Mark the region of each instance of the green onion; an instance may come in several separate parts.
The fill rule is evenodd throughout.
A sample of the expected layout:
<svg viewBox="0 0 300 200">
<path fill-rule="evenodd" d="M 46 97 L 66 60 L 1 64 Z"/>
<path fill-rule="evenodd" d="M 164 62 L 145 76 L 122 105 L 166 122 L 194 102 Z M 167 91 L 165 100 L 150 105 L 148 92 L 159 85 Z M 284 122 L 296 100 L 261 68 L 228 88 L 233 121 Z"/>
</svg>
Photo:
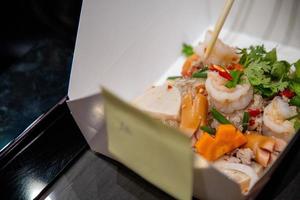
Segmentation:
<svg viewBox="0 0 300 200">
<path fill-rule="evenodd" d="M 240 79 L 243 73 L 239 71 L 230 71 L 230 74 L 233 79 L 233 80 L 228 81 L 225 85 L 227 88 L 232 88 L 236 87 L 237 83 L 238 85 L 240 81 Z"/>
<path fill-rule="evenodd" d="M 201 127 L 200 128 L 200 129 L 210 134 L 211 135 L 215 135 L 216 130 L 215 129 L 208 126 L 203 126 Z"/>
<path fill-rule="evenodd" d="M 182 76 L 171 76 L 166 79 L 168 80 L 172 80 L 180 78 L 182 78 Z"/>
<path fill-rule="evenodd" d="M 248 128 L 248 124 L 250 116 L 248 112 L 244 112 L 243 118 L 242 121 L 242 125 L 243 129 L 242 132 L 245 132 Z"/>
<path fill-rule="evenodd" d="M 207 72 L 206 71 L 204 72 L 199 72 L 201 71 L 195 73 L 191 76 L 194 78 L 207 78 Z"/>
<path fill-rule="evenodd" d="M 200 70 L 192 74 L 192 77 L 195 78 L 207 78 L 207 73 L 208 67 L 205 67 Z"/>
<path fill-rule="evenodd" d="M 220 113 L 214 108 L 212 108 L 211 112 L 213 116 L 219 123 L 224 124 L 231 124 L 231 122 L 227 119 Z"/>
</svg>

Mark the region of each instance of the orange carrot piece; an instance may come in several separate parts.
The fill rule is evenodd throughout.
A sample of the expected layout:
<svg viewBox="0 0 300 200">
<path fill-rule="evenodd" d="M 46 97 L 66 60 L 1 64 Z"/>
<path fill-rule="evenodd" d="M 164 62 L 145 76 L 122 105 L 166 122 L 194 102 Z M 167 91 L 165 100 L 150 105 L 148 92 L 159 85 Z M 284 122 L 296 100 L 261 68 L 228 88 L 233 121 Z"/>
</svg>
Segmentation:
<svg viewBox="0 0 300 200">
<path fill-rule="evenodd" d="M 231 124 L 221 124 L 217 129 L 215 138 L 211 136 L 207 133 L 204 133 L 195 144 L 195 147 L 198 153 L 200 154 L 208 160 L 213 161 L 236 148 L 246 143 L 247 141 L 246 137 Z"/>
</svg>

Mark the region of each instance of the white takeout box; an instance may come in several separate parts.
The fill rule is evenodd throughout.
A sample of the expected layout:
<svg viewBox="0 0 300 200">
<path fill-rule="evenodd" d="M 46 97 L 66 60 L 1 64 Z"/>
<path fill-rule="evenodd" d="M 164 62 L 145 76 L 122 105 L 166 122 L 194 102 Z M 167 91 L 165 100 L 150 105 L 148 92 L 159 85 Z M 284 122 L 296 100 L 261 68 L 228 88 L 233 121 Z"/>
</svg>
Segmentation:
<svg viewBox="0 0 300 200">
<path fill-rule="evenodd" d="M 154 83 L 159 83 L 169 75 L 177 75 L 184 59 L 180 56 L 182 42 L 195 44 L 203 39 L 203 33 L 215 23 L 225 1 L 217 0 L 188 0 L 184 1 L 174 0 L 85 0 L 82 5 L 82 9 L 69 87 L 69 107 L 75 120 L 92 150 L 110 157 L 113 157 L 108 151 L 103 109 L 103 100 L 100 94 L 100 87 L 105 86 L 124 100 L 129 101 L 140 94 Z M 299 51 L 300 47 L 300 19 L 300 12 L 295 11 L 296 7 L 296 1 L 289 0 L 284 2 L 273 0 L 236 0 L 220 37 L 227 43 L 234 46 L 246 47 L 252 44 L 266 44 L 267 48 L 277 47 L 279 59 L 283 58 L 291 62 L 300 57 Z M 283 156 L 286 150 L 278 160 L 253 188 L 247 196 L 242 195 L 238 185 L 217 171 L 199 156 L 196 157 L 197 162 L 194 169 L 194 187 L 193 192 L 194 196 L 203 199 L 237 199 L 254 198 L 266 183 Z M 171 194 L 175 197 L 179 198 L 178 194 Z"/>
</svg>

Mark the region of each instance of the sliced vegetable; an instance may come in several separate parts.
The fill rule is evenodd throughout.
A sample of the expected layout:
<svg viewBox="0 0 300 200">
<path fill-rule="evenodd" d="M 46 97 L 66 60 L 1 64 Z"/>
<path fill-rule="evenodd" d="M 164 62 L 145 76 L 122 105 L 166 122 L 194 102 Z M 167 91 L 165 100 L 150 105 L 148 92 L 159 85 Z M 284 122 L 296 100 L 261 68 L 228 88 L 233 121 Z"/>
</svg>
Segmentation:
<svg viewBox="0 0 300 200">
<path fill-rule="evenodd" d="M 244 68 L 241 64 L 233 63 L 225 67 L 229 70 L 235 70 L 243 72 L 244 70 Z"/>
<path fill-rule="evenodd" d="M 190 56 L 194 54 L 193 47 L 190 45 L 183 43 L 182 50 L 182 52 L 186 57 Z"/>
<path fill-rule="evenodd" d="M 213 116 L 219 123 L 224 124 L 231 124 L 231 122 L 219 112 L 214 108 L 212 108 L 211 112 Z"/>
<path fill-rule="evenodd" d="M 195 78 L 207 78 L 207 72 L 197 72 L 193 74 L 192 77 Z"/>
<path fill-rule="evenodd" d="M 279 93 L 281 96 L 284 96 L 290 99 L 294 97 L 296 95 L 295 92 L 291 91 L 291 90 L 287 88 L 285 89 Z"/>
<path fill-rule="evenodd" d="M 183 97 L 181 109 L 181 119 L 180 128 L 183 132 L 189 136 L 192 136 L 194 133 L 198 128 L 200 124 L 205 126 L 206 122 L 206 118 L 208 105 L 207 98 L 203 95 L 199 93 L 197 93 L 193 101 L 192 95 L 190 92 Z"/>
<path fill-rule="evenodd" d="M 228 80 L 233 80 L 233 78 L 229 72 L 220 66 L 216 65 L 210 65 L 209 69 L 212 71 L 214 71 L 218 72 L 220 76 Z"/>
<path fill-rule="evenodd" d="M 207 78 L 207 72 L 208 68 L 206 67 L 192 74 L 192 77 L 195 78 Z"/>
<path fill-rule="evenodd" d="M 192 67 L 193 62 L 197 61 L 199 58 L 200 57 L 196 54 L 192 54 L 194 55 L 189 56 L 186 60 L 183 66 L 182 71 L 181 73 L 183 77 L 191 77 L 192 73 L 192 71 L 193 65 Z"/>
<path fill-rule="evenodd" d="M 240 82 L 240 78 L 242 74 L 242 72 L 240 71 L 230 71 L 230 74 L 232 78 L 233 79 L 229 81 L 224 85 L 228 88 L 232 88 L 236 87 L 236 85 Z"/>
<path fill-rule="evenodd" d="M 174 80 L 180 78 L 182 78 L 182 76 L 171 76 L 166 79 L 168 80 Z"/>
<path fill-rule="evenodd" d="M 237 129 L 231 124 L 220 124 L 217 129 L 215 138 L 207 133 L 202 134 L 198 141 L 196 142 L 195 147 L 198 153 L 200 154 L 208 160 L 212 161 L 217 159 L 220 157 L 236 148 L 241 146 L 247 142 L 247 140 L 245 136 Z"/>
<path fill-rule="evenodd" d="M 208 126 L 203 126 L 201 127 L 200 128 L 200 129 L 210 134 L 211 135 L 215 135 L 216 130 L 215 129 Z"/>
<path fill-rule="evenodd" d="M 259 115 L 261 112 L 261 110 L 259 109 L 248 109 L 249 114 L 251 117 L 255 117 Z"/>
<path fill-rule="evenodd" d="M 248 128 L 249 119 L 250 117 L 248 112 L 244 112 L 242 121 L 242 125 L 243 129 L 242 132 L 245 132 Z"/>
</svg>

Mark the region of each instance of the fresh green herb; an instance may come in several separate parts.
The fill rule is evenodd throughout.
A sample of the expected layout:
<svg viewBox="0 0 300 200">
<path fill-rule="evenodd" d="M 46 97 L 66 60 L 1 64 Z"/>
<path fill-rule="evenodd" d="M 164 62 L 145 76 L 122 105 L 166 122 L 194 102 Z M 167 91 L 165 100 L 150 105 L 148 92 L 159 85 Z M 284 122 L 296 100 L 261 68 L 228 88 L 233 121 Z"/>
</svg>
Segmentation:
<svg viewBox="0 0 300 200">
<path fill-rule="evenodd" d="M 269 54 L 265 60 L 265 58 L 267 53 L 264 47 L 264 45 L 260 45 L 262 46 L 251 46 L 248 48 L 239 49 L 239 51 L 238 53 L 242 55 L 239 63 L 243 65 L 244 67 L 248 67 L 249 64 L 253 62 L 258 61 L 258 62 L 266 60 L 270 60 L 270 58 L 274 57 L 274 53 L 269 53 Z M 276 55 L 276 50 L 275 53 Z"/>
<path fill-rule="evenodd" d="M 296 96 L 300 96 L 300 83 L 295 79 L 293 80 L 291 80 L 289 86 L 292 91 L 293 91 L 298 95 Z"/>
<path fill-rule="evenodd" d="M 300 107 L 300 97 L 298 96 L 296 96 L 292 98 L 289 102 L 290 105 L 294 105 L 295 106 Z"/>
<path fill-rule="evenodd" d="M 286 61 L 275 61 L 272 67 L 271 73 L 272 77 L 276 79 L 287 78 L 289 70 L 290 70 L 290 64 Z"/>
<path fill-rule="evenodd" d="M 262 62 L 256 61 L 249 64 L 249 66 L 245 69 L 245 73 L 249 81 L 254 88 L 256 92 L 261 94 L 261 95 L 266 97 L 270 97 L 276 94 L 280 91 L 283 91 L 289 84 L 290 83 L 282 78 L 281 79 L 276 81 L 272 79 L 271 73 L 272 69 L 272 66 L 268 64 L 269 63 L 264 61 Z"/>
<path fill-rule="evenodd" d="M 296 78 L 300 78 L 300 58 L 298 61 L 293 64 L 296 70 L 295 71 Z"/>
<path fill-rule="evenodd" d="M 182 76 L 171 76 L 166 79 L 168 80 L 172 80 L 180 78 L 182 78 Z"/>
<path fill-rule="evenodd" d="M 270 51 L 266 51 L 263 45 L 259 46 L 250 46 L 249 48 L 239 49 L 239 53 L 241 54 L 240 63 L 246 68 L 245 73 L 250 83 L 254 88 L 256 92 L 266 97 L 271 97 L 276 94 L 280 91 L 282 91 L 289 86 L 290 72 L 290 64 L 286 61 L 277 61 L 277 53 L 275 47 Z M 298 73 L 300 79 L 300 61 L 294 64 L 297 69 L 296 64 L 298 67 Z"/>
<path fill-rule="evenodd" d="M 266 61 L 267 61 L 271 64 L 275 63 L 277 60 L 277 53 L 275 48 L 274 47 L 271 51 L 267 52 L 266 53 L 266 54 L 263 60 Z"/>
<path fill-rule="evenodd" d="M 182 50 L 182 52 L 186 57 L 190 56 L 194 54 L 193 47 L 190 45 L 183 43 Z"/>
<path fill-rule="evenodd" d="M 227 82 L 225 85 L 227 88 L 232 88 L 236 87 L 237 84 L 239 84 L 241 75 L 242 75 L 242 72 L 240 71 L 230 71 L 230 74 L 233 79 Z"/>
<path fill-rule="evenodd" d="M 244 132 L 248 129 L 248 125 L 250 116 L 248 112 L 244 112 L 242 122 L 242 128 L 243 128 L 242 132 Z"/>
<path fill-rule="evenodd" d="M 211 135 L 215 135 L 216 130 L 215 129 L 208 126 L 203 126 L 201 127 L 200 128 L 200 129 L 210 134 Z"/>
<path fill-rule="evenodd" d="M 212 108 L 211 112 L 213 116 L 219 123 L 224 124 L 231 124 L 231 122 L 227 119 L 219 112 L 214 108 Z"/>
</svg>

